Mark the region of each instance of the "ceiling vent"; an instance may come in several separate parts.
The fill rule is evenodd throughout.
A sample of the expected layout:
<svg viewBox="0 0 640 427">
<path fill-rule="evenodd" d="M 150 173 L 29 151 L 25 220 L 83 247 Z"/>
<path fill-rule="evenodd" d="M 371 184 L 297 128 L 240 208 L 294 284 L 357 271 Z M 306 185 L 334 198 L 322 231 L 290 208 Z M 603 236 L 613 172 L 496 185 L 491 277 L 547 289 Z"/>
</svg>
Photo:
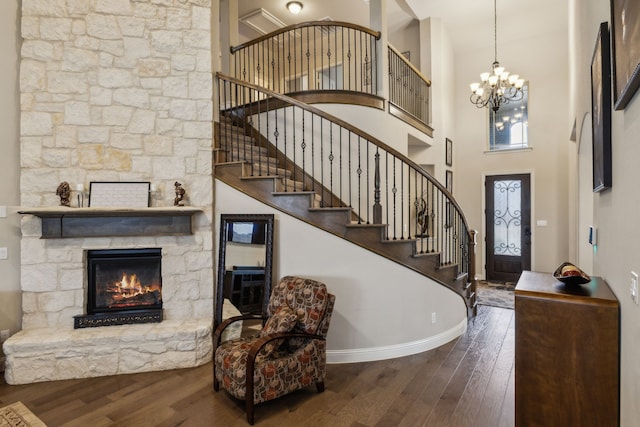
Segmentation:
<svg viewBox="0 0 640 427">
<path fill-rule="evenodd" d="M 263 35 L 273 32 L 286 26 L 287 25 L 265 9 L 259 8 L 239 18 L 239 21 L 251 28 L 260 34 Z"/>
</svg>

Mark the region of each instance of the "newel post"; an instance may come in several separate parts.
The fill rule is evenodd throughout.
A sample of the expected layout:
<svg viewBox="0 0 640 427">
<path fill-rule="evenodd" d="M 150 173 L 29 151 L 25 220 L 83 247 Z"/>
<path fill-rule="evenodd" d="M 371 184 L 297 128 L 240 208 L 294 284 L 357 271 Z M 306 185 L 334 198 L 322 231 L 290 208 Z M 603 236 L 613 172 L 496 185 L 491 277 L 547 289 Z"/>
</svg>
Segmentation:
<svg viewBox="0 0 640 427">
<path fill-rule="evenodd" d="M 477 242 L 476 242 L 478 231 L 474 229 L 469 229 L 469 237 L 470 241 L 468 251 L 469 249 L 469 258 L 468 260 L 469 264 L 468 268 L 469 278 L 470 281 L 475 281 L 476 269 L 476 248 Z"/>
<path fill-rule="evenodd" d="M 376 150 L 375 159 L 374 184 L 374 193 L 373 216 L 373 224 L 382 224 L 382 207 L 380 203 L 380 156 L 378 150 Z"/>
</svg>

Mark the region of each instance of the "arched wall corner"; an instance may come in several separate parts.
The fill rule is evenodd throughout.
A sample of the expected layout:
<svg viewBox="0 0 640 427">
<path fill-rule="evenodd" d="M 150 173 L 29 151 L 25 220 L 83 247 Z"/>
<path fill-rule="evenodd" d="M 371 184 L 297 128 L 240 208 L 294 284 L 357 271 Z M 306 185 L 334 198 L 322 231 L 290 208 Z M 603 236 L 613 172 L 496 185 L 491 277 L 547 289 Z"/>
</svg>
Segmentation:
<svg viewBox="0 0 640 427">
<path fill-rule="evenodd" d="M 219 219 L 221 213 L 275 214 L 273 282 L 286 275 L 296 275 L 322 281 L 337 298 L 327 339 L 327 358 L 329 363 L 348 363 L 387 359 L 409 355 L 429 350 L 453 340 L 466 331 L 467 312 L 464 300 L 452 290 L 410 269 L 389 260 L 337 236 L 319 229 L 260 202 L 216 179 L 215 184 L 215 231 L 219 230 Z"/>
<path fill-rule="evenodd" d="M 389 359 L 407 356 L 420 353 L 434 349 L 449 342 L 465 333 L 467 329 L 467 319 L 462 319 L 459 324 L 448 330 L 434 336 L 411 342 L 402 344 L 370 348 L 343 350 L 327 350 L 327 363 L 332 364 L 364 362 Z"/>
</svg>

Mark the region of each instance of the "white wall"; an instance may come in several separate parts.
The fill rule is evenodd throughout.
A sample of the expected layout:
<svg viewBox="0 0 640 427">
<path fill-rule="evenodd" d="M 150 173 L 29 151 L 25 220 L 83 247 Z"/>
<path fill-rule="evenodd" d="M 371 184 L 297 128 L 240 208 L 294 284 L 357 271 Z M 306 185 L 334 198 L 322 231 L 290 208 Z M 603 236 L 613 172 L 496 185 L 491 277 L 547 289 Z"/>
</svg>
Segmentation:
<svg viewBox="0 0 640 427">
<path fill-rule="evenodd" d="M 0 330 L 9 329 L 13 335 L 20 329 L 21 320 L 20 263 L 20 218 L 15 212 L 20 200 L 19 179 L 20 162 L 19 157 L 19 99 L 18 76 L 19 63 L 18 58 L 21 39 L 19 33 L 19 0 L 2 0 L 0 4 L 0 26 L 2 33 L 0 40 L 0 56 L 2 60 L 0 64 L 0 127 L 0 145 L 3 151 L 0 160 L 0 206 L 8 206 L 8 216 L 0 219 L 0 247 L 8 248 L 8 260 L 0 260 Z"/>
<path fill-rule="evenodd" d="M 457 128 L 456 123 L 457 119 L 455 109 L 456 105 L 452 101 L 455 97 L 456 82 L 450 77 L 455 75 L 455 57 L 449 35 L 441 20 L 436 18 L 430 18 L 421 23 L 423 35 L 420 40 L 431 40 L 431 45 L 427 48 L 428 56 L 424 53 L 422 67 L 432 79 L 431 95 L 432 99 L 432 126 L 434 130 L 433 143 L 433 148 L 427 153 L 413 155 L 412 160 L 422 164 L 431 164 L 435 165 L 436 178 L 444 184 L 446 167 L 445 162 L 445 142 L 446 138 L 452 139 L 454 154 L 458 148 L 456 141 Z M 455 189 L 457 178 L 454 172 L 454 196 L 458 197 Z M 457 165 L 455 161 L 451 169 L 455 170 Z"/>
<path fill-rule="evenodd" d="M 640 157 L 640 145 L 637 138 L 640 133 L 640 95 L 636 95 L 623 111 L 614 111 L 612 119 L 612 188 L 593 195 L 594 207 L 593 212 L 577 210 L 581 224 L 592 214 L 594 224 L 598 229 L 598 246 L 593 257 L 593 273 L 604 278 L 617 296 L 621 305 L 621 386 L 620 390 L 621 404 L 621 426 L 636 426 L 640 417 L 640 331 L 640 307 L 632 302 L 629 291 L 630 271 L 640 272 L 640 228 L 637 224 L 640 207 L 640 193 L 637 186 L 640 181 L 640 169 L 637 164 Z M 576 88 L 573 101 L 577 118 L 589 113 L 586 129 L 590 129 L 591 124 L 590 81 L 590 63 L 600 22 L 610 21 L 609 2 L 602 0 L 571 0 L 576 25 L 574 30 L 576 71 L 572 78 L 572 83 Z M 590 180 L 582 178 L 579 182 L 581 194 L 588 192 L 592 185 Z M 591 139 L 590 130 L 582 132 L 582 143 L 589 144 Z"/>
<path fill-rule="evenodd" d="M 344 104 L 314 104 L 314 106 L 334 116 L 347 121 L 351 124 L 377 138 L 381 141 L 403 154 L 407 155 L 409 142 L 412 138 L 412 144 L 421 145 L 428 147 L 434 142 L 423 133 L 410 125 L 395 117 L 389 114 L 387 110 Z"/>
<path fill-rule="evenodd" d="M 418 20 L 414 20 L 404 27 L 390 34 L 389 35 L 389 43 L 395 48 L 401 52 L 410 51 L 410 62 L 416 67 L 420 68 L 420 59 L 421 55 L 420 48 L 420 29 Z M 429 74 L 423 73 L 429 78 Z"/>
<path fill-rule="evenodd" d="M 490 69 L 494 56 L 493 46 L 487 46 L 485 50 L 456 52 L 456 91 L 455 98 L 456 120 L 456 135 L 454 155 L 455 175 L 455 195 L 463 210 L 471 227 L 480 231 L 476 269 L 478 274 L 484 273 L 484 176 L 505 173 L 532 173 L 532 270 L 551 272 L 568 257 L 569 240 L 567 171 L 570 128 L 568 114 L 568 37 L 566 32 L 539 35 L 535 39 L 508 41 L 504 35 L 499 44 L 498 58 L 508 71 L 519 74 L 529 80 L 529 138 L 531 150 L 511 152 L 486 153 L 488 133 L 488 113 L 486 109 L 477 109 L 469 100 L 469 83 L 479 80 L 479 74 Z M 536 227 L 536 220 L 546 220 L 548 225 L 544 227 Z"/>
<path fill-rule="evenodd" d="M 298 275 L 315 279 L 327 284 L 328 290 L 336 295 L 336 303 L 328 338 L 328 361 L 338 362 L 372 360 L 409 354 L 429 349 L 448 341 L 461 333 L 466 327 L 466 309 L 462 298 L 448 289 L 419 274 L 361 248 L 345 240 L 318 229 L 257 201 L 215 180 L 215 208 L 216 230 L 219 230 L 219 218 L 222 213 L 275 214 L 273 281 L 287 275 Z M 432 312 L 436 313 L 437 323 L 431 324 Z"/>
</svg>

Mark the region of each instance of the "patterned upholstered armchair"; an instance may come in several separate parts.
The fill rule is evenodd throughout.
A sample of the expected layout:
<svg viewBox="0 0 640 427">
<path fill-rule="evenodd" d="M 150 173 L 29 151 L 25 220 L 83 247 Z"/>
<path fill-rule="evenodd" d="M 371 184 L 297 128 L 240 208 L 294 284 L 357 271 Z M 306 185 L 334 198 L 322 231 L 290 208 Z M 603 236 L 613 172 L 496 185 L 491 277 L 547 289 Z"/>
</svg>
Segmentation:
<svg viewBox="0 0 640 427">
<path fill-rule="evenodd" d="M 253 316 L 239 316 L 226 320 L 217 327 L 214 333 L 214 379 L 214 390 L 218 391 L 221 386 L 234 397 L 245 400 L 247 420 L 252 425 L 254 421 L 254 405 L 283 395 L 315 383 L 318 392 L 323 392 L 324 388 L 326 353 L 326 339 L 335 299 L 335 295 L 329 294 L 324 284 L 310 279 L 288 276 L 282 279 L 273 289 L 270 297 L 265 324 L 260 333 L 255 336 L 220 342 L 223 331 L 229 324 Z"/>
</svg>

